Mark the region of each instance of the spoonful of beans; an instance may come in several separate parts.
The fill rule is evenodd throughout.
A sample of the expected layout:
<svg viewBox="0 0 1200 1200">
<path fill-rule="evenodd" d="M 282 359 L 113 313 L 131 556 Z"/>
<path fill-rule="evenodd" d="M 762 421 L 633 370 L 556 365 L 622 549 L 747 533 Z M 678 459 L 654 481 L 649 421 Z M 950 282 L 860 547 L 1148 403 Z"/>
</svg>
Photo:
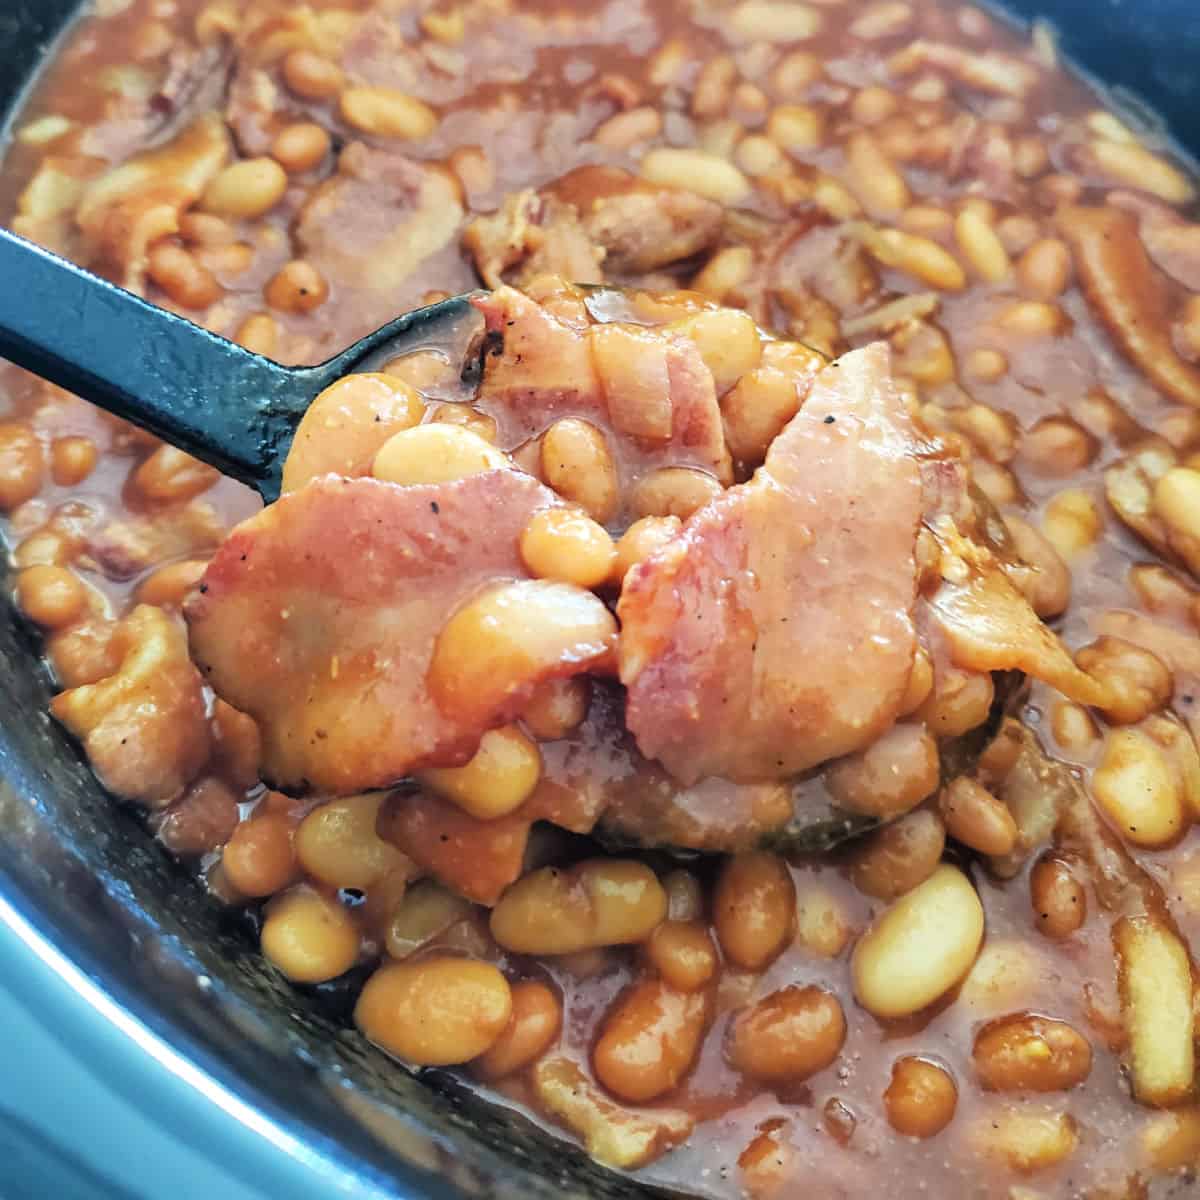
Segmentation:
<svg viewBox="0 0 1200 1200">
<path fill-rule="evenodd" d="M 278 498 L 284 461 L 301 417 L 319 393 L 347 373 L 370 370 L 398 355 L 463 343 L 480 318 L 465 296 L 456 297 L 401 315 L 318 366 L 287 367 L 249 351 L 92 274 L 4 229 L 0 231 L 0 356 L 138 426 L 256 490 L 268 504 Z"/>
<path fill-rule="evenodd" d="M 638 453 L 707 428 L 716 454 L 729 458 L 714 389 L 731 347 L 726 333 L 710 366 L 681 328 L 701 339 L 712 309 L 691 312 L 657 340 L 626 320 L 634 299 L 615 289 L 587 293 L 592 339 L 563 325 L 558 344 L 510 328 L 544 311 L 518 291 L 458 296 L 399 317 L 318 366 L 284 367 L 148 303 L 0 229 L 0 355 L 160 438 L 280 503 L 242 524 L 218 553 L 185 610 L 192 653 L 211 687 L 267 732 L 264 778 L 283 791 L 351 794 L 394 784 L 511 718 L 513 701 L 545 677 L 611 672 L 613 654 L 623 653 L 620 745 L 652 743 L 671 696 L 637 677 L 704 605 L 686 610 L 675 602 L 680 555 L 649 559 L 627 596 L 604 521 L 619 525 L 617 503 L 588 522 L 614 559 L 584 579 L 592 564 L 548 562 L 539 550 L 539 513 L 566 513 L 577 524 L 584 497 L 559 494 L 526 471 L 476 471 L 450 480 L 398 478 L 375 458 L 371 478 L 351 479 L 327 468 L 280 500 L 285 460 L 305 412 L 325 389 L 350 373 L 375 370 L 393 358 L 427 349 L 458 354 L 481 333 L 499 326 L 511 364 L 535 369 L 552 396 L 571 378 L 568 352 L 581 345 L 614 387 L 600 401 L 616 412 L 610 432 Z M 916 461 L 876 447 L 911 441 L 881 347 L 851 352 L 833 367 L 811 351 L 790 350 L 810 389 L 758 472 L 707 508 L 703 497 L 689 526 L 692 571 L 723 585 L 730 530 L 751 529 L 757 592 L 771 592 L 773 611 L 810 612 L 809 620 L 764 622 L 784 663 L 811 657 L 814 625 L 802 556 L 840 563 L 832 548 L 858 539 L 885 553 L 887 506 L 853 509 L 857 480 L 873 470 L 886 490 L 898 475 L 910 532 L 919 516 L 920 479 Z M 807 747 L 858 718 L 839 708 L 848 695 L 874 705 L 875 678 L 864 682 L 837 661 L 807 678 L 807 742 L 795 763 L 788 671 L 762 694 L 779 719 L 758 725 L 767 765 L 746 757 L 749 741 L 717 711 L 711 737 L 680 760 L 674 748 L 692 736 L 690 723 L 654 751 L 644 749 L 646 806 L 635 821 L 617 807 L 597 818 L 596 837 L 614 844 L 680 849 L 675 825 L 642 817 L 676 796 L 687 822 L 726 826 L 725 799 L 758 803 L 729 779 L 784 778 L 775 811 L 745 835 L 782 849 L 824 849 L 870 831 L 911 807 L 846 803 L 848 770 L 873 779 L 871 761 L 847 765 L 845 737 L 815 754 Z M 970 772 L 996 732 L 1021 673 L 999 674 L 988 713 L 972 729 L 939 742 L 913 725 L 897 727 L 901 738 L 916 739 L 923 791 Z M 733 671 L 744 679 L 762 675 L 749 661 L 757 649 L 738 628 L 715 626 L 707 643 L 743 656 Z M 903 625 L 878 655 L 900 682 L 886 693 L 903 695 L 909 661 L 888 648 L 914 635 Z M 724 663 L 682 690 L 690 698 L 722 693 Z M 858 590 L 841 606 L 842 640 L 855 640 L 861 606 Z M 508 382 L 522 422 L 537 425 L 532 390 Z M 897 538 L 899 613 L 912 586 L 904 581 L 916 569 Z M 828 540 L 796 539 L 786 532 L 800 522 Z M 355 540 L 361 570 L 345 571 L 346 545 Z M 714 797 L 692 790 L 697 779 L 717 779 Z M 689 760 L 701 751 L 718 757 L 699 772 Z M 843 765 L 818 777 L 810 768 L 835 758 Z M 813 469 L 826 471 L 824 484 L 810 485 Z M 506 368 L 499 346 L 490 368 Z M 289 647 L 263 656 L 263 643 Z"/>
</svg>

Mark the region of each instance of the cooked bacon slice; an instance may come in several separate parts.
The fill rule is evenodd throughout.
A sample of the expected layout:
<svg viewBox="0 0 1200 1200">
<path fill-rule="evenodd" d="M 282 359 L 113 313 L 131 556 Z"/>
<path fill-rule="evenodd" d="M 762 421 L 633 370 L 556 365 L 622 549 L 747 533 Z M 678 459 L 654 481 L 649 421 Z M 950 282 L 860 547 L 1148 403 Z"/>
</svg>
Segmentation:
<svg viewBox="0 0 1200 1200">
<path fill-rule="evenodd" d="M 452 613 L 491 582 L 525 578 L 518 551 L 518 537 L 533 513 L 557 502 L 553 494 L 528 475 L 499 469 L 452 483 L 402 488 L 378 481 L 327 476 L 286 497 L 236 528 L 213 558 L 200 588 L 186 606 L 193 658 L 219 695 L 257 720 L 263 736 L 263 775 L 283 790 L 349 794 L 388 785 L 421 765 L 459 765 L 473 753 L 484 730 L 513 717 L 541 678 L 585 671 L 611 647 L 595 647 L 590 656 L 574 646 L 560 659 L 530 657 L 517 664 L 529 677 L 506 681 L 489 710 L 477 704 L 470 714 L 439 707 L 425 679 L 437 638 Z"/>
<path fill-rule="evenodd" d="M 764 465 L 749 483 L 731 489 L 693 517 L 678 538 L 627 575 L 618 610 L 622 625 L 619 671 L 629 691 L 626 722 L 642 750 L 686 784 L 712 774 L 743 782 L 782 778 L 867 745 L 894 723 L 911 671 L 917 641 L 912 617 L 917 581 L 914 547 L 924 499 L 911 420 L 891 383 L 887 348 L 877 344 L 846 356 L 820 374 L 804 407 L 773 443 Z"/>
<path fill-rule="evenodd" d="M 1171 339 L 1168 293 L 1139 236 L 1138 225 L 1133 216 L 1114 207 L 1065 206 L 1057 215 L 1057 226 L 1072 247 L 1083 291 L 1094 313 L 1109 330 L 1120 349 L 1169 398 L 1200 407 L 1200 371 L 1179 358 Z"/>
<path fill-rule="evenodd" d="M 963 563 L 962 578 L 945 578 L 930 602 L 931 611 L 947 637 L 953 662 L 963 668 L 989 672 L 1016 670 L 1047 683 L 1078 703 L 1105 707 L 1110 695 L 1109 688 L 1077 667 L 1060 639 L 1040 620 L 1029 603 L 996 562 Z"/>
<path fill-rule="evenodd" d="M 487 822 L 471 816 L 447 800 L 422 790 L 398 791 L 390 797 L 380 818 L 380 831 L 385 840 L 400 848 L 422 872 L 434 875 L 444 885 L 476 903 L 494 905 L 504 890 L 522 874 L 533 818 L 522 809 Z"/>
<path fill-rule="evenodd" d="M 81 153 L 120 163 L 136 152 L 147 150 L 168 140 L 190 123 L 220 106 L 228 81 L 233 58 L 229 42 L 220 39 L 202 47 L 178 42 L 167 55 L 165 75 L 160 85 L 148 95 L 118 96 L 109 99 L 105 118 L 89 128 L 81 135 L 79 148 Z"/>
<path fill-rule="evenodd" d="M 381 324 L 402 310 L 405 298 L 416 300 L 419 294 L 412 279 L 422 263 L 451 245 L 463 213 L 458 187 L 448 172 L 436 166 L 422 163 L 395 152 L 352 141 L 339 155 L 337 171 L 312 191 L 298 214 L 293 232 L 298 246 L 325 277 L 372 295 L 360 319 L 364 332 Z"/>
<path fill-rule="evenodd" d="M 554 274 L 579 285 L 603 282 L 602 251 L 591 242 L 580 225 L 574 208 L 550 196 L 543 196 L 530 189 L 508 195 L 498 213 L 477 217 L 466 226 L 462 239 L 464 248 L 472 255 L 479 275 L 489 287 L 503 287 L 505 273 L 514 269 L 511 280 L 520 285 L 544 274 Z"/>
<path fill-rule="evenodd" d="M 588 238 L 603 251 L 604 269 L 621 273 L 644 273 L 695 256 L 718 241 L 725 219 L 721 204 L 684 189 L 647 183 L 623 169 L 609 166 L 589 165 L 576 169 L 545 187 L 544 192 L 573 207 Z M 571 282 L 587 282 L 571 276 Z"/>
<path fill-rule="evenodd" d="M 571 306 L 561 297 L 541 304 L 512 288 L 503 287 L 473 302 L 485 316 L 488 330 L 503 337 L 503 351 L 489 356 L 477 405 L 498 420 L 500 444 L 511 449 L 564 417 L 582 417 L 621 439 L 622 453 L 617 456 L 627 471 L 636 474 L 643 467 L 670 465 L 698 467 L 727 478 L 729 463 L 712 374 L 692 342 L 667 330 L 612 324 L 589 326 L 582 305 Z M 618 352 L 609 343 L 613 337 L 622 341 Z"/>
</svg>

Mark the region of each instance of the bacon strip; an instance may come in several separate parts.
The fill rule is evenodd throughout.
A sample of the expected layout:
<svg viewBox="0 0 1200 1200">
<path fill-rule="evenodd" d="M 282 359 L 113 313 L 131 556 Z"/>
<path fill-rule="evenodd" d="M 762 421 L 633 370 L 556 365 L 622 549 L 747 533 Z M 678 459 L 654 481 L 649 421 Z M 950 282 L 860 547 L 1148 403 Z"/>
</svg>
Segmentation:
<svg viewBox="0 0 1200 1200">
<path fill-rule="evenodd" d="M 628 574 L 617 611 L 622 624 L 619 672 L 628 689 L 627 724 L 645 755 L 659 759 L 682 783 L 717 774 L 741 782 L 782 778 L 867 745 L 894 723 L 911 671 L 917 641 L 912 616 L 916 592 L 915 540 L 924 495 L 910 418 L 890 381 L 888 348 L 878 344 L 848 354 L 820 374 L 804 407 L 773 443 L 763 467 L 749 483 L 731 489 L 695 515 L 678 538 Z"/>
<path fill-rule="evenodd" d="M 490 582 L 524 578 L 517 541 L 532 514 L 558 501 L 531 476 L 500 469 L 444 485 L 400 487 L 367 478 L 324 477 L 287 496 L 238 527 L 222 545 L 185 609 L 194 660 L 219 695 L 258 721 L 263 737 L 263 775 L 282 790 L 347 794 L 389 785 L 419 766 L 459 764 L 471 755 L 486 728 L 512 718 L 526 700 L 527 690 L 511 689 L 499 710 L 443 711 L 430 693 L 426 678 L 437 636 L 454 610 Z M 587 670 L 593 662 L 584 658 L 561 665 L 561 674 Z"/>
</svg>

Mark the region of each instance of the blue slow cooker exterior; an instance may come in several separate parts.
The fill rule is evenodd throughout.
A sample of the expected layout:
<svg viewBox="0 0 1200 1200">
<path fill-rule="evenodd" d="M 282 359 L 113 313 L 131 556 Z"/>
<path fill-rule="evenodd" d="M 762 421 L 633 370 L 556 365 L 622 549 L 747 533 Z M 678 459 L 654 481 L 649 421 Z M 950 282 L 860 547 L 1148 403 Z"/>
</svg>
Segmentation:
<svg viewBox="0 0 1200 1200">
<path fill-rule="evenodd" d="M 267 1200 L 484 1195 L 516 1199 L 631 1197 L 645 1193 L 593 1168 L 518 1122 L 483 1112 L 442 1080 L 431 1090 L 403 1078 L 340 1031 L 344 998 L 316 993 L 297 1000 L 271 985 L 254 964 L 245 931 L 228 928 L 163 859 L 129 814 L 112 814 L 73 748 L 42 715 L 48 683 L 37 664 L 35 646 L 10 609 L 0 607 L 0 1200 Z M 1020 18 L 1044 17 L 1058 30 L 1067 57 L 1111 89 L 1114 101 L 1160 114 L 1180 146 L 1200 156 L 1200 8 L 1194 0 L 1015 0 L 1008 8 Z M 75 0 L 0 0 L 0 114 L 10 111 L 78 7 Z"/>
</svg>

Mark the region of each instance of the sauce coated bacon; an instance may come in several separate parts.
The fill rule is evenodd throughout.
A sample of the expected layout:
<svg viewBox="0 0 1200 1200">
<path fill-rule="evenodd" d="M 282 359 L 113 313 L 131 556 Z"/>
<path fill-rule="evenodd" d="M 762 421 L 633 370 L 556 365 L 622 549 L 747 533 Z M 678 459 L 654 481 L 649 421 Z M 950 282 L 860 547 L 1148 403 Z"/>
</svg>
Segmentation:
<svg viewBox="0 0 1200 1200">
<path fill-rule="evenodd" d="M 460 764 L 473 753 L 483 732 L 512 713 L 543 678 L 585 670 L 611 653 L 604 636 L 569 643 L 555 661 L 522 659 L 515 678 L 490 704 L 469 709 L 439 705 L 426 679 L 446 617 L 489 584 L 526 577 L 517 550 L 517 537 L 533 514 L 556 503 L 552 494 L 527 475 L 502 469 L 447 484 L 403 488 L 373 479 L 320 478 L 239 526 L 223 544 L 186 608 L 193 654 L 205 677 L 225 699 L 257 719 L 263 735 L 263 775 L 282 789 L 342 794 L 390 784 L 418 766 Z"/>
<path fill-rule="evenodd" d="M 803 408 L 773 444 L 755 479 L 730 490 L 696 517 L 677 540 L 629 574 L 621 596 L 621 676 L 630 693 L 626 719 L 642 750 L 689 783 L 712 773 L 748 781 L 784 777 L 867 746 L 895 721 L 911 672 L 917 640 L 912 615 L 918 585 L 914 548 L 923 503 L 912 423 L 890 380 L 887 348 L 877 345 L 847 355 L 819 376 Z"/>
<path fill-rule="evenodd" d="M 575 416 L 609 429 L 620 445 L 626 485 L 645 467 L 660 463 L 697 467 L 728 481 L 730 469 L 714 377 L 694 342 L 685 337 L 627 322 L 593 323 L 580 294 L 548 281 L 543 304 L 508 286 L 476 301 L 490 332 L 503 338 L 502 350 L 488 356 L 477 404 L 498 421 L 500 443 L 511 448 L 540 433 L 555 420 Z"/>
</svg>

